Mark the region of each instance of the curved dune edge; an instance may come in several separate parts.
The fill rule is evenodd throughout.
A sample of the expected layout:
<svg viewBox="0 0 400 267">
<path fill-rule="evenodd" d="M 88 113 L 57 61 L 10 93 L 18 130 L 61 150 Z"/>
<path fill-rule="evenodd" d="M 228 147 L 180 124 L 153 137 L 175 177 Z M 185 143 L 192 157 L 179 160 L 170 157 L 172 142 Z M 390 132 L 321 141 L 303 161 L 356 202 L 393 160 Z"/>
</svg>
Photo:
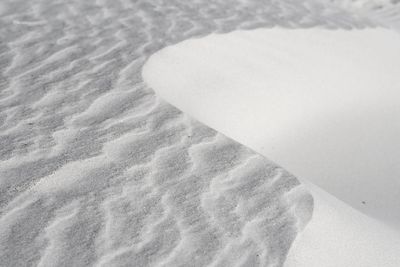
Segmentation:
<svg viewBox="0 0 400 267">
<path fill-rule="evenodd" d="M 400 236 L 399 232 L 388 227 L 383 223 L 365 215 L 352 208 L 343 202 L 328 194 L 319 188 L 307 182 L 307 188 L 311 193 L 314 199 L 314 204 L 313 217 L 302 232 L 298 234 L 290 250 L 285 263 L 284 267 L 316 267 L 321 266 L 332 267 L 343 266 L 366 267 L 382 266 L 393 267 L 399 266 L 400 262 L 400 257 L 398 253 L 400 246 Z"/>
<path fill-rule="evenodd" d="M 258 104 L 251 105 L 242 90 L 237 96 L 228 90 L 234 91 L 241 87 L 246 90 L 262 85 L 257 76 L 264 59 L 275 60 L 276 65 L 270 66 L 270 70 L 291 57 L 293 51 L 288 52 L 268 42 L 268 35 L 261 37 L 259 36 L 271 30 L 262 29 L 249 32 L 235 32 L 222 35 L 214 35 L 195 40 L 189 40 L 159 51 L 149 59 L 143 69 L 144 81 L 166 100 L 202 122 L 268 157 L 287 168 L 285 163 L 275 158 L 260 140 L 266 135 L 276 142 L 282 132 L 278 132 L 269 136 L 263 129 L 267 124 L 257 123 L 262 110 Z M 400 233 L 386 225 L 394 223 L 390 219 L 381 221 L 365 215 L 356 210 L 310 183 L 306 182 L 314 198 L 315 206 L 313 218 L 304 231 L 296 240 L 287 259 L 286 266 L 320 266 L 321 262 L 326 266 L 399 266 L 400 258 L 397 252 L 400 247 Z M 252 58 L 239 68 L 232 67 L 237 57 L 246 58 L 245 53 L 250 53 L 256 50 L 260 58 Z M 323 43 L 314 33 L 322 30 L 305 30 L 312 41 Z M 260 41 L 260 37 L 276 54 L 266 52 L 261 45 L 251 45 Z M 296 116 L 289 118 L 279 130 L 286 129 L 296 122 Z M 359 110 L 363 110 L 376 100 L 376 95 L 369 94 L 367 104 Z M 222 58 L 228 62 L 222 73 L 218 62 Z M 231 52 L 238 42 L 242 46 L 239 55 Z M 387 30 L 379 29 L 370 31 L 385 36 Z M 290 85 L 290 77 L 283 82 L 277 87 Z M 230 39 L 223 45 L 215 45 L 217 38 L 223 43 L 224 39 Z M 375 206 L 363 212 L 372 213 L 378 211 Z M 397 96 L 397 91 L 389 89 L 390 97 Z M 395 195 L 389 192 L 387 200 L 395 200 Z M 256 91 L 255 95 L 261 99 L 265 96 Z M 389 102 L 388 107 L 395 107 L 396 102 Z M 277 35 L 282 34 L 279 29 L 273 29 Z M 246 77 L 243 82 L 234 77 Z M 351 43 L 347 43 L 341 49 L 345 50 Z M 288 47 L 297 41 L 289 40 Z M 382 214 L 377 213 L 375 217 L 382 218 Z M 304 81 L 299 75 L 297 82 Z M 396 41 L 393 34 L 388 37 Z M 254 116 L 248 125 L 250 116 Z M 281 73 L 274 73 L 278 78 Z M 307 179 L 303 174 L 300 178 Z M 289 103 L 296 105 L 296 101 Z M 375 52 L 371 48 L 370 53 Z M 241 107 L 240 102 L 245 103 Z M 255 108 L 256 112 L 251 111 Z"/>
</svg>

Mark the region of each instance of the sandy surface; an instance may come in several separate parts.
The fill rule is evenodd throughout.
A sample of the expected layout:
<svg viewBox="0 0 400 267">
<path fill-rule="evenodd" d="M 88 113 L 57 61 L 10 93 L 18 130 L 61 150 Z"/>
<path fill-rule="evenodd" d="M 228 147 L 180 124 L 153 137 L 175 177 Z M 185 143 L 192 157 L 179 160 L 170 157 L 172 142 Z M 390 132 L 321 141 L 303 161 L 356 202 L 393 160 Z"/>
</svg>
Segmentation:
<svg viewBox="0 0 400 267">
<path fill-rule="evenodd" d="M 312 211 L 312 198 L 293 176 L 256 153 L 190 118 L 158 97 L 141 79 L 141 69 L 147 58 L 163 47 L 191 38 L 240 29 L 280 26 L 291 28 L 323 27 L 332 28 L 362 28 L 373 24 L 370 19 L 323 2 L 289 0 L 285 1 L 127 1 L 103 0 L 95 1 L 5 0 L 0 3 L 0 244 L 0 266 L 231 266 L 281 266 L 295 237 L 308 221 Z"/>
<path fill-rule="evenodd" d="M 312 219 L 294 242 L 286 262 L 285 267 L 339 266 L 372 267 L 376 266 L 395 267 L 400 265 L 400 217 L 398 201 L 400 197 L 399 170 L 400 98 L 399 92 L 400 80 L 398 73 L 400 66 L 400 36 L 394 25 L 394 30 L 380 27 L 361 29 L 287 29 L 279 27 L 210 35 L 199 39 L 189 40 L 161 50 L 153 55 L 143 68 L 143 78 L 161 97 L 206 124 L 262 154 L 283 166 L 306 184 L 314 199 L 314 207 Z M 322 190 L 311 183 L 321 186 Z"/>
</svg>

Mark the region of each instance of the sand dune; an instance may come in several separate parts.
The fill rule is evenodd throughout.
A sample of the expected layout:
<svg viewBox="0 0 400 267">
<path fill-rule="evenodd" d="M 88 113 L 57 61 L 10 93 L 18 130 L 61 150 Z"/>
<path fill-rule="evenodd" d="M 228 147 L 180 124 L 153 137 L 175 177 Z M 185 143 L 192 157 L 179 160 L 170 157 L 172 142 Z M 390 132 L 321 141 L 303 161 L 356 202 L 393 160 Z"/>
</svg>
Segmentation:
<svg viewBox="0 0 400 267">
<path fill-rule="evenodd" d="M 186 41 L 159 51 L 149 59 L 143 70 L 145 81 L 163 98 L 208 125 L 259 152 L 282 166 L 306 183 L 311 182 L 373 218 L 364 215 L 314 186 L 309 187 L 315 202 L 313 218 L 294 246 L 289 258 L 288 266 L 321 266 L 322 261 L 324 266 L 399 266 L 400 231 L 391 228 L 400 228 L 399 191 L 400 157 L 398 137 L 400 133 L 400 77 L 398 73 L 400 66 L 400 36 L 397 32 L 380 28 L 356 30 L 289 29 L 275 28 L 208 36 L 201 39 Z"/>
<path fill-rule="evenodd" d="M 395 204 L 400 197 L 400 186 L 398 178 L 400 174 L 400 145 L 398 138 L 400 131 L 400 77 L 398 73 L 400 66 L 400 34 L 384 29 L 369 29 L 349 31 L 335 31 L 315 29 L 291 30 L 274 29 L 237 32 L 225 35 L 214 35 L 203 39 L 186 41 L 178 45 L 157 52 L 144 67 L 144 79 L 165 99 L 201 121 L 272 159 L 286 168 L 300 178 L 309 180 L 364 212 L 390 223 L 400 226 L 400 211 Z"/>
<path fill-rule="evenodd" d="M 164 47 L 192 38 L 242 29 L 269 28 L 276 26 L 291 28 L 320 27 L 334 29 L 363 28 L 379 24 L 369 18 L 343 8 L 339 5 L 310 0 L 304 1 L 291 0 L 277 1 L 236 0 L 198 1 L 176 0 L 100 0 L 96 1 L 2 0 L 0 4 L 0 266 L 282 266 L 292 243 L 311 218 L 313 198 L 296 178 L 264 157 L 189 117 L 160 98 L 143 81 L 141 74 L 143 65 L 150 56 Z"/>
</svg>

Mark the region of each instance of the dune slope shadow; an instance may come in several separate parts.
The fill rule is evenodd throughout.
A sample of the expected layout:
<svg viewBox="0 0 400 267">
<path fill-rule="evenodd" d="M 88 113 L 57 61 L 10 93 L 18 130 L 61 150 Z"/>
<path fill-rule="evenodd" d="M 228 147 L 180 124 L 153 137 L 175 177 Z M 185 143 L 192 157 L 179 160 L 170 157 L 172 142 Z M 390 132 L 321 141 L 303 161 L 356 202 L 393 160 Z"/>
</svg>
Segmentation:
<svg viewBox="0 0 400 267">
<path fill-rule="evenodd" d="M 311 223 L 306 234 L 331 231 L 320 243 L 332 252 L 342 248 L 350 257 L 342 256 L 343 264 L 354 264 L 351 266 L 372 266 L 377 263 L 396 267 L 399 263 L 398 251 L 400 240 L 398 232 L 388 227 L 400 227 L 400 211 L 399 207 L 400 191 L 400 143 L 397 138 L 400 134 L 400 76 L 397 72 L 400 68 L 400 35 L 387 29 L 342 30 L 302 29 L 295 30 L 274 28 L 249 31 L 241 31 L 220 35 L 213 35 L 200 39 L 186 41 L 159 51 L 150 58 L 143 69 L 144 80 L 164 99 L 206 124 L 259 152 L 282 166 L 307 183 L 311 182 L 339 199 L 334 198 L 310 184 L 310 188 L 317 200 L 315 217 L 320 219 Z M 348 242 L 353 249 L 337 246 L 336 242 Z M 332 218 L 332 224 L 322 224 L 322 218 Z M 346 235 L 355 229 L 360 230 L 353 235 Z M 373 245 L 374 241 L 382 245 L 378 248 Z M 342 201 L 357 209 L 348 208 Z M 361 252 L 358 258 L 351 254 Z M 305 267 L 312 263 L 302 261 Z M 379 231 L 378 235 L 368 231 Z M 368 252 L 370 257 L 361 256 Z M 369 216 L 361 214 L 358 209 Z"/>
</svg>

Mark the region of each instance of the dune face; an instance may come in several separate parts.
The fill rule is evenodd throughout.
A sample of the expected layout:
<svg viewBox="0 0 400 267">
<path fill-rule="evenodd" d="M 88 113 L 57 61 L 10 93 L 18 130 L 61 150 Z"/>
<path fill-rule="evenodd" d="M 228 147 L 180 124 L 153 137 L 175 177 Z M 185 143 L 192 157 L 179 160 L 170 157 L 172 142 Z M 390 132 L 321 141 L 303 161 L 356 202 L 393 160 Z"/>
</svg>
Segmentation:
<svg viewBox="0 0 400 267">
<path fill-rule="evenodd" d="M 380 28 L 347 31 L 314 29 L 274 29 L 237 32 L 224 35 L 215 35 L 197 40 L 190 40 L 157 52 L 144 67 L 144 79 L 165 99 L 206 124 L 261 153 L 283 166 L 297 177 L 308 180 L 369 215 L 400 227 L 400 210 L 398 205 L 400 197 L 400 74 L 400 35 L 393 31 Z"/>
<path fill-rule="evenodd" d="M 356 30 L 296 29 L 273 28 L 208 36 L 200 39 L 189 40 L 162 50 L 153 55 L 143 68 L 143 79 L 163 98 L 202 122 L 268 157 L 288 170 L 306 183 L 314 198 L 313 218 L 295 242 L 285 266 L 305 267 L 316 266 L 400 266 L 400 232 L 391 228 L 400 228 L 400 185 L 399 181 L 400 173 L 400 74 L 400 35 L 394 31 L 381 28 Z M 318 185 L 338 198 L 333 197 L 312 184 Z M 350 207 L 346 203 L 368 215 L 367 216 Z"/>
</svg>

